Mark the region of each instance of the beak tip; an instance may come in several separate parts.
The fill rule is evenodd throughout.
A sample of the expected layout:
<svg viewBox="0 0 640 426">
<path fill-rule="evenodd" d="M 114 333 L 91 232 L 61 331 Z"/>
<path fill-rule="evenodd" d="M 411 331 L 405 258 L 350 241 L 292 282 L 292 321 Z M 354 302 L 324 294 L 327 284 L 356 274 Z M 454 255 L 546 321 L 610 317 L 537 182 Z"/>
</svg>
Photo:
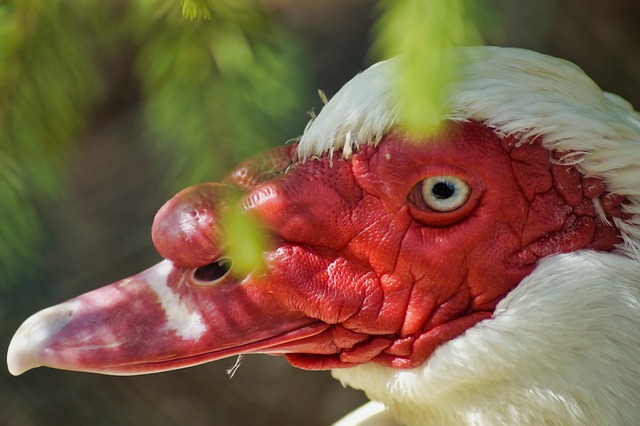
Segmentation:
<svg viewBox="0 0 640 426">
<path fill-rule="evenodd" d="M 43 350 L 50 339 L 58 333 L 70 320 L 76 307 L 74 302 L 67 302 L 43 310 L 29 317 L 18 329 L 10 342 L 7 354 L 7 364 L 9 372 L 13 375 L 17 376 L 31 369 L 44 365 L 44 362 L 41 355 Z"/>
<path fill-rule="evenodd" d="M 28 324 L 32 317 L 19 328 L 11 340 L 8 348 L 7 357 L 7 364 L 9 372 L 13 375 L 17 376 L 27 371 L 40 365 L 37 354 L 39 351 L 39 345 L 32 339 L 29 324 Z"/>
<path fill-rule="evenodd" d="M 38 366 L 36 361 L 31 357 L 29 353 L 25 351 L 21 341 L 20 342 L 15 336 L 10 343 L 7 355 L 7 366 L 10 373 L 14 376 L 18 376 L 27 371 Z"/>
</svg>

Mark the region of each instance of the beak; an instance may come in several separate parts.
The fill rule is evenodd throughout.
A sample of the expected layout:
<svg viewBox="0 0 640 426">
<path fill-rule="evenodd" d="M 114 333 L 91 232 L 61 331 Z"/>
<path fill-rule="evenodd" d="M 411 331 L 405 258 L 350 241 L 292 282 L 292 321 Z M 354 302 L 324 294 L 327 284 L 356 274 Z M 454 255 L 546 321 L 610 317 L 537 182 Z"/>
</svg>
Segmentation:
<svg viewBox="0 0 640 426">
<path fill-rule="evenodd" d="M 166 260 L 141 273 L 36 313 L 23 323 L 10 343 L 8 354 L 8 368 L 15 376 L 35 367 L 46 366 L 62 369 L 118 375 L 142 374 L 186 367 L 242 353 L 264 353 L 281 354 L 302 348 L 313 353 L 318 339 L 312 338 L 327 329 L 329 325 L 282 306 L 271 295 L 265 282 L 250 276 L 241 281 L 234 280 L 219 261 L 207 266 L 207 274 L 215 278 L 209 282 L 199 278 L 198 269 L 180 267 Z"/>
<path fill-rule="evenodd" d="M 275 257 L 266 255 L 264 272 L 253 272 L 241 278 L 229 272 L 231 261 L 225 257 L 218 236 L 219 230 L 218 215 L 230 190 L 229 185 L 205 183 L 184 189 L 165 204 L 155 217 L 152 233 L 154 244 L 165 260 L 145 271 L 34 314 L 21 325 L 10 343 L 7 358 L 9 371 L 15 376 L 38 366 L 117 375 L 132 375 L 164 371 L 191 366 L 242 353 L 288 354 L 292 353 L 327 354 L 337 352 L 331 341 L 331 325 L 310 316 L 293 307 L 287 285 L 279 271 L 290 269 Z M 292 147 L 272 151 L 265 157 L 241 164 L 229 177 L 229 183 L 248 192 L 273 175 L 274 171 L 285 168 L 291 161 Z"/>
</svg>

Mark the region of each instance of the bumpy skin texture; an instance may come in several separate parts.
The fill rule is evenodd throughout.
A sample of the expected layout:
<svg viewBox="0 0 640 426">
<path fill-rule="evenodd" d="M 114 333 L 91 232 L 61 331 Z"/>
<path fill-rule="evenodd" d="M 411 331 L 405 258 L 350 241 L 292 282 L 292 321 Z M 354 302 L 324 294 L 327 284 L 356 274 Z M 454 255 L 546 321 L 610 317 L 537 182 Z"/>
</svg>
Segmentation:
<svg viewBox="0 0 640 426">
<path fill-rule="evenodd" d="M 371 360 L 400 368 L 420 366 L 438 345 L 457 336 L 482 319 L 490 318 L 496 304 L 532 270 L 540 257 L 587 247 L 610 251 L 620 240 L 616 228 L 599 220 L 591 198 L 598 198 L 609 218 L 619 216 L 622 199 L 606 193 L 600 181 L 583 179 L 574 167 L 561 165 L 538 141 L 520 141 L 514 137 L 501 138 L 478 122 L 451 124 L 433 140 L 418 144 L 399 130 L 385 136 L 378 147 L 364 146 L 349 160 L 340 159 L 339 154 L 290 166 L 291 148 L 279 148 L 258 160 L 246 162 L 230 174 L 227 180 L 246 190 L 245 207 L 257 213 L 273 234 L 278 248 L 268 254 L 268 275 L 259 279 L 281 305 L 333 326 L 322 333 L 299 342 L 300 352 L 286 355 L 292 364 L 307 369 L 342 368 Z M 470 197 L 461 207 L 449 212 L 432 211 L 419 199 L 421 181 L 436 176 L 455 176 L 470 185 Z"/>
<path fill-rule="evenodd" d="M 217 260 L 223 252 L 219 238 L 220 229 L 216 219 L 222 206 L 223 202 L 230 191 L 224 185 L 213 183 L 203 183 L 182 190 L 170 200 L 157 212 L 152 229 L 152 239 L 157 250 L 161 256 L 183 266 L 193 268 L 206 265 Z"/>
<path fill-rule="evenodd" d="M 613 219 L 620 216 L 624 198 L 607 193 L 601 180 L 582 177 L 574 167 L 560 164 L 565 153 L 549 153 L 540 142 L 505 137 L 477 122 L 448 123 L 442 132 L 427 141 L 415 141 L 397 128 L 384 136 L 377 147 L 363 146 L 347 160 L 338 153 L 304 162 L 294 161 L 295 146 L 282 147 L 242 164 L 227 177 L 226 185 L 205 183 L 180 192 L 159 211 L 153 226 L 153 239 L 159 252 L 168 259 L 144 272 L 36 314 L 23 325 L 12 342 L 11 368 L 14 375 L 39 365 L 115 374 L 133 374 L 173 369 L 247 352 L 285 354 L 291 363 L 306 370 L 347 367 L 371 361 L 399 368 L 412 368 L 425 362 L 438 345 L 454 338 L 482 320 L 489 320 L 498 302 L 535 268 L 537 260 L 544 256 L 586 248 L 609 251 L 621 240 Z M 242 206 L 263 221 L 273 240 L 265 255 L 266 269 L 239 278 L 227 273 L 228 262 L 219 238 L 218 216 L 233 185 L 243 191 Z"/>
</svg>

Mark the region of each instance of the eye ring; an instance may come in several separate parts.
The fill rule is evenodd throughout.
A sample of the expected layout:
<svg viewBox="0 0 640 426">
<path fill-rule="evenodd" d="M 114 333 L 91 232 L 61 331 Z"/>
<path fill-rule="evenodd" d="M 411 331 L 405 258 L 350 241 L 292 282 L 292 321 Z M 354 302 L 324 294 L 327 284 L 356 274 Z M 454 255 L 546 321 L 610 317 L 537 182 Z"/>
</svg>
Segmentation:
<svg viewBox="0 0 640 426">
<path fill-rule="evenodd" d="M 410 213 L 416 221 L 424 225 L 432 227 L 445 227 L 453 225 L 466 219 L 473 214 L 481 203 L 485 189 L 482 180 L 476 176 L 463 170 L 459 170 L 455 168 L 440 168 L 429 170 L 424 170 L 421 176 L 421 180 L 416 180 L 414 185 L 408 194 L 407 199 Z"/>
<path fill-rule="evenodd" d="M 416 186 L 416 195 L 421 207 L 437 213 L 448 213 L 457 210 L 466 204 L 470 197 L 472 191 L 470 185 L 460 177 L 443 175 L 444 176 L 433 176 L 422 180 Z"/>
<path fill-rule="evenodd" d="M 193 282 L 198 285 L 207 286 L 215 285 L 227 276 L 232 267 L 232 260 L 226 257 L 222 257 L 213 262 L 195 269 L 194 269 L 192 274 Z"/>
</svg>

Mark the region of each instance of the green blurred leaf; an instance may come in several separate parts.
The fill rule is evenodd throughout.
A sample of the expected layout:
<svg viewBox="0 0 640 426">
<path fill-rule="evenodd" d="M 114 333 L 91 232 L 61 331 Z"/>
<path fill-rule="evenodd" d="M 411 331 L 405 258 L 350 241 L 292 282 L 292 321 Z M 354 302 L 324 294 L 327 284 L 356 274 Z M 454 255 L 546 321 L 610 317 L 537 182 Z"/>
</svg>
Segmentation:
<svg viewBox="0 0 640 426">
<path fill-rule="evenodd" d="M 250 273 L 258 273 L 265 268 L 263 253 L 267 248 L 267 234 L 260 220 L 243 209 L 238 196 L 230 196 L 224 205 L 229 206 L 221 212 L 221 239 L 225 246 L 225 253 L 233 262 L 232 273 L 239 278 L 243 278 Z"/>
<path fill-rule="evenodd" d="M 205 19 L 211 19 L 212 15 L 212 7 L 208 0 L 180 0 L 181 5 L 182 9 L 182 13 L 185 18 L 192 20 L 200 18 Z"/>
<path fill-rule="evenodd" d="M 401 119 L 408 130 L 420 134 L 433 132 L 447 112 L 444 108 L 447 93 L 456 79 L 459 64 L 450 52 L 452 47 L 479 43 L 480 39 L 476 23 L 469 17 L 466 0 L 381 0 L 380 5 L 381 17 L 377 25 L 375 49 L 379 56 L 385 58 L 402 55 L 396 80 L 397 96 L 402 100 Z"/>
<path fill-rule="evenodd" d="M 302 116 L 304 109 L 299 105 L 304 69 L 300 65 L 300 51 L 294 41 L 272 24 L 267 16 L 251 2 L 223 2 L 216 3 L 215 12 L 210 20 L 190 22 L 181 17 L 179 11 L 170 7 L 162 8 L 163 13 L 154 15 L 144 11 L 150 8 L 156 10 L 156 4 L 140 2 L 141 10 L 133 15 L 154 16 L 142 26 L 135 22 L 141 49 L 137 62 L 137 71 L 143 88 L 147 126 L 157 149 L 169 155 L 170 163 L 168 179 L 174 191 L 191 184 L 219 179 L 228 169 L 228 165 L 275 144 L 280 144 L 292 136 L 286 126 L 298 112 Z"/>
</svg>

